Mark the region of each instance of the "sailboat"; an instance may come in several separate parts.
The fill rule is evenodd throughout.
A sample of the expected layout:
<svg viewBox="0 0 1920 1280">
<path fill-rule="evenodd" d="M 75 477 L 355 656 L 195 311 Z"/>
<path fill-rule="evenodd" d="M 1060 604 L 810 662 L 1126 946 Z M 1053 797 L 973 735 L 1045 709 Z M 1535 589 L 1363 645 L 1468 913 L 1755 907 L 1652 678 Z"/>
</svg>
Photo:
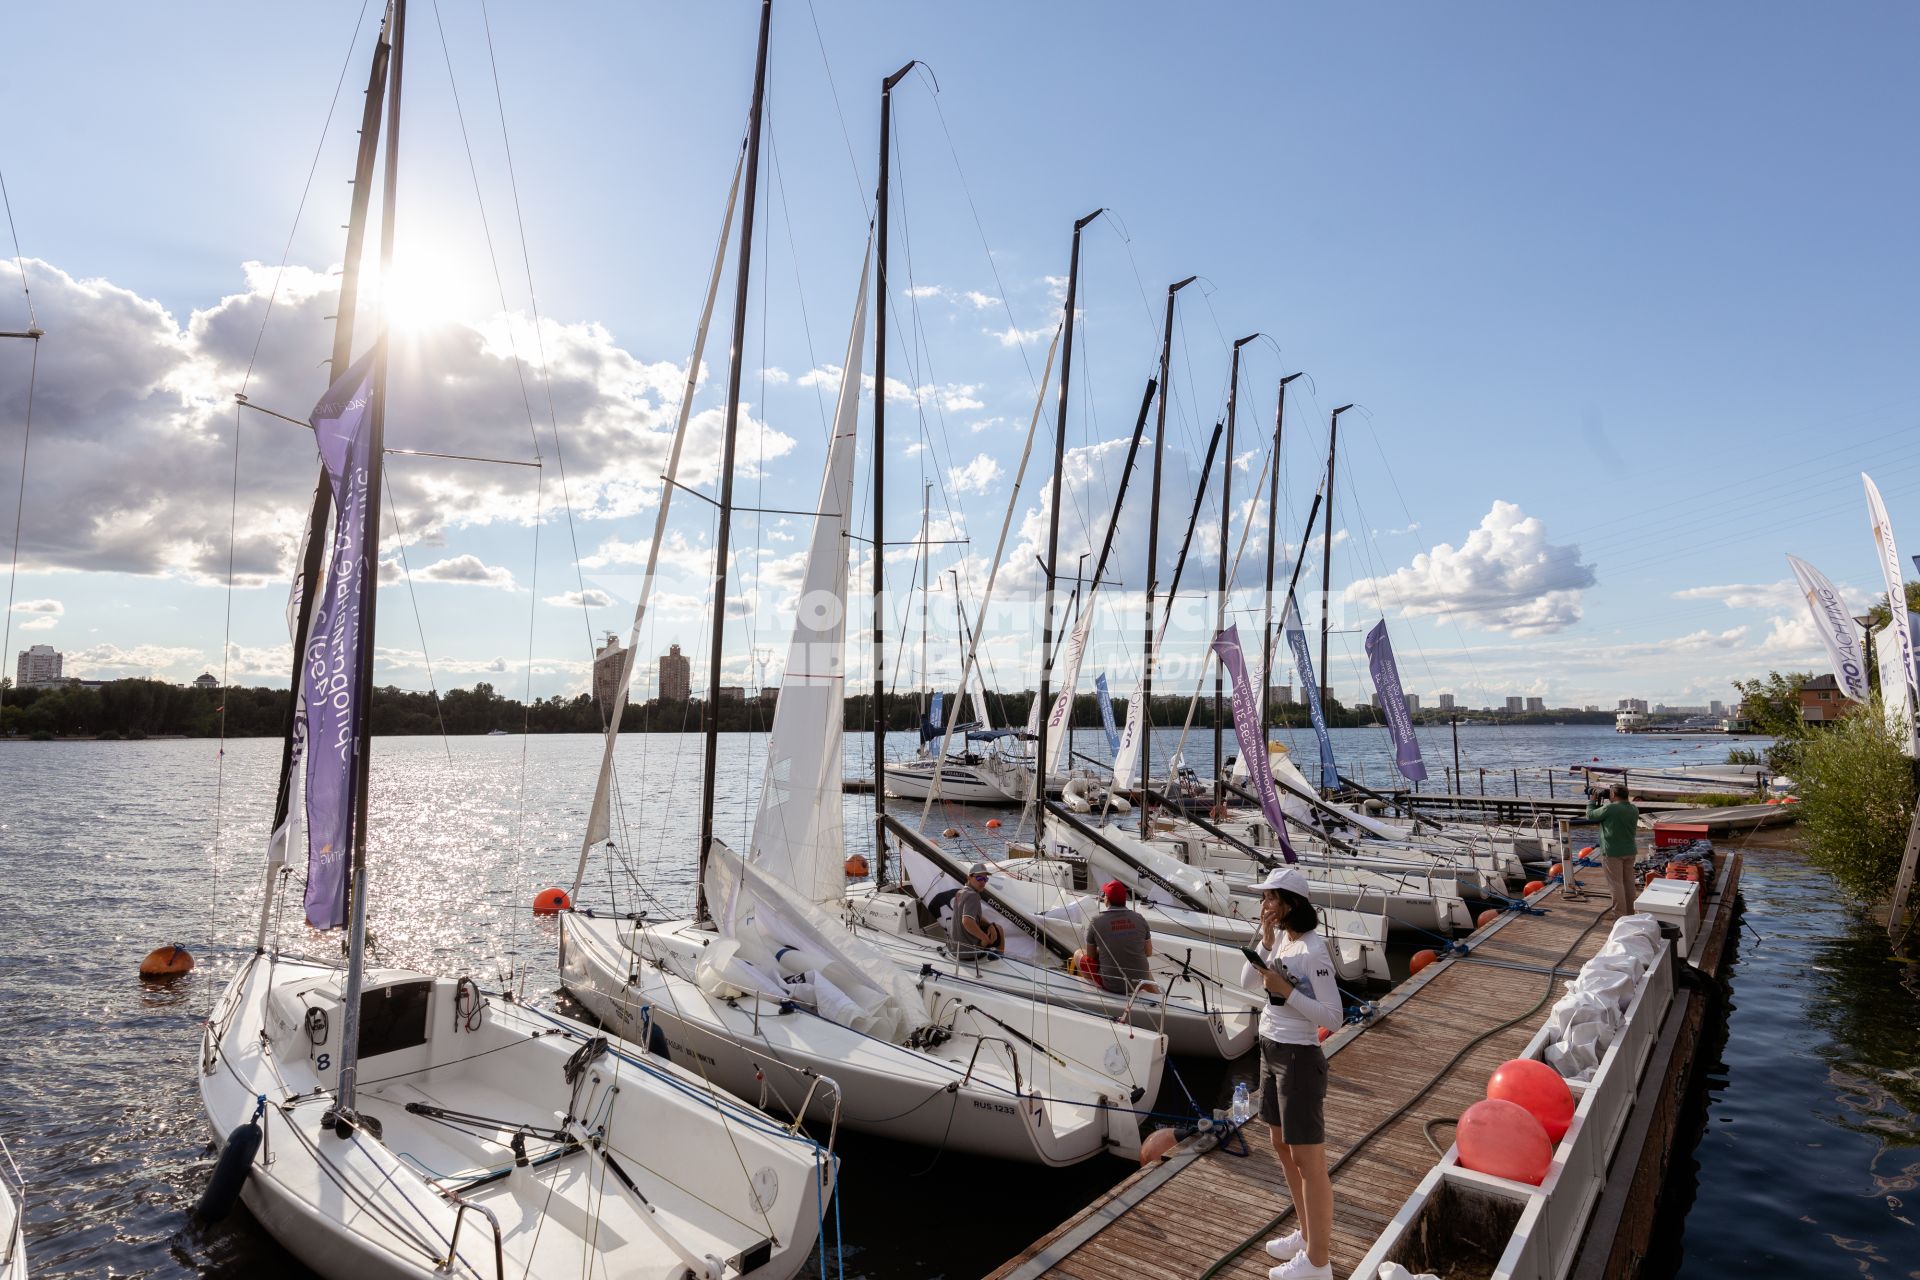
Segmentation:
<svg viewBox="0 0 1920 1280">
<path fill-rule="evenodd" d="M 375 47 L 363 122 L 330 388 L 311 417 L 324 466 L 305 563 L 317 571 L 319 544 L 334 548 L 322 594 L 308 575 L 295 613 L 296 705 L 306 712 L 289 733 L 257 945 L 214 1005 L 204 1029 L 197 1075 L 204 1110 L 221 1154 L 201 1215 L 218 1219 L 238 1196 L 288 1252 L 319 1274 L 341 1280 L 447 1277 L 790 1277 L 808 1262 L 837 1169 L 828 1150 L 680 1068 L 586 1026 L 483 989 L 474 981 L 367 964 L 370 705 L 379 531 L 388 345 L 385 332 L 349 365 L 357 274 L 384 98 L 386 147 L 381 242 L 383 278 L 391 279 L 407 0 L 391 0 Z M 289 837 L 287 790 L 307 740 L 321 747 L 305 757 L 309 925 L 348 931 L 345 963 L 282 952 L 268 931 Z M 324 537 L 328 508 L 339 510 L 332 539 Z"/>
<path fill-rule="evenodd" d="M 886 211 L 884 159 L 879 219 L 863 263 L 800 597 L 814 605 L 797 611 L 749 846 L 738 852 L 714 836 L 711 816 L 717 724 L 709 719 L 698 909 L 694 918 L 650 921 L 642 914 L 607 917 L 580 906 L 562 915 L 561 975 L 568 992 L 605 1024 L 649 1041 L 657 1035 L 672 1060 L 697 1062 L 719 1083 L 797 1118 L 932 1146 L 1046 1165 L 1068 1165 L 1105 1153 L 1138 1156 L 1141 1114 L 1157 1093 L 1168 1047 L 1164 1035 L 996 991 L 940 971 L 908 969 L 858 935 L 840 919 L 844 856 L 840 790 L 850 520 L 870 263 L 878 247 L 875 384 L 883 387 Z M 715 581 L 725 584 L 733 435 L 752 219 L 754 148 L 750 142 L 721 495 Z M 875 543 L 882 546 L 884 396 L 875 396 Z M 891 91 L 912 63 L 882 85 L 882 157 L 887 153 Z M 724 620 L 715 609 L 709 677 L 717 680 Z M 609 777 L 616 734 L 609 729 L 601 777 Z"/>
<path fill-rule="evenodd" d="M 0 1158 L 5 1160 L 5 1168 L 0 1170 L 0 1280 L 26 1280 L 28 1272 L 23 1225 L 24 1181 L 4 1141 L 0 1141 Z"/>
</svg>

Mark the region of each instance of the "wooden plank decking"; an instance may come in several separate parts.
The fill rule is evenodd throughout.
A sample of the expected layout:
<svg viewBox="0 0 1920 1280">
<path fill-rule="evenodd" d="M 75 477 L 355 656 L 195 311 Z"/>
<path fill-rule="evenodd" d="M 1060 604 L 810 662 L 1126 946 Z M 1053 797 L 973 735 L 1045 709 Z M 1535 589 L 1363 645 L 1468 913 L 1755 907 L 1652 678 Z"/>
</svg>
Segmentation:
<svg viewBox="0 0 1920 1280">
<path fill-rule="evenodd" d="M 1472 939 L 1472 955 L 1435 964 L 1391 993 L 1373 1023 L 1344 1031 L 1328 1042 L 1331 1076 L 1326 1107 L 1329 1159 L 1334 1162 L 1397 1110 L 1407 1108 L 1335 1172 L 1334 1272 L 1345 1278 L 1438 1158 L 1424 1131 L 1427 1120 L 1452 1120 L 1483 1095 L 1491 1070 L 1523 1049 L 1574 971 L 1604 943 L 1609 928 L 1602 874 L 1594 869 L 1579 876 L 1588 893 L 1585 902 L 1566 899 L 1556 887 L 1536 899 L 1544 915 L 1509 915 Z M 1076 1280 L 1194 1280 L 1251 1234 L 1263 1234 L 1218 1274 L 1233 1280 L 1263 1280 L 1272 1261 L 1261 1246 L 1266 1226 L 1289 1203 L 1265 1125 L 1256 1119 L 1244 1129 L 1251 1155 L 1238 1157 L 1186 1143 L 1168 1160 L 1139 1172 L 1000 1267 L 991 1280 L 1032 1280 L 1044 1276 Z M 1738 877 L 1738 854 L 1727 858 L 1702 938 L 1715 957 L 1732 913 L 1719 905 L 1730 900 Z M 1492 1034 L 1447 1067 L 1477 1037 L 1517 1016 L 1517 1024 Z M 1616 1163 L 1632 1169 L 1641 1154 L 1623 1146 Z M 1451 1127 L 1437 1127 L 1435 1138 L 1443 1150 L 1451 1141 Z"/>
</svg>

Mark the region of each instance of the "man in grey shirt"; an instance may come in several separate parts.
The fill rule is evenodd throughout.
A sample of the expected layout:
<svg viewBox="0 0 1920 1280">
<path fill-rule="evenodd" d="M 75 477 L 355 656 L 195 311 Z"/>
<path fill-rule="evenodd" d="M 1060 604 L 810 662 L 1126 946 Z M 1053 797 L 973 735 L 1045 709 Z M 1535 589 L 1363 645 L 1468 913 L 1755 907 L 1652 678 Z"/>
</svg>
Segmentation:
<svg viewBox="0 0 1920 1280">
<path fill-rule="evenodd" d="M 1078 970 L 1109 992 L 1126 995 L 1136 989 L 1154 992 L 1160 990 L 1151 980 L 1150 958 L 1154 953 L 1149 924 L 1139 913 L 1127 907 L 1128 891 L 1123 883 L 1113 880 L 1102 886 L 1103 909 L 1087 923 L 1084 946 L 1075 956 Z"/>
<path fill-rule="evenodd" d="M 984 863 L 974 863 L 969 870 L 968 878 L 952 899 L 949 934 L 954 954 L 963 959 L 977 958 L 989 952 L 1003 952 L 1005 945 L 1004 932 L 998 924 L 986 919 L 982 891 L 988 883 L 989 871 Z"/>
</svg>

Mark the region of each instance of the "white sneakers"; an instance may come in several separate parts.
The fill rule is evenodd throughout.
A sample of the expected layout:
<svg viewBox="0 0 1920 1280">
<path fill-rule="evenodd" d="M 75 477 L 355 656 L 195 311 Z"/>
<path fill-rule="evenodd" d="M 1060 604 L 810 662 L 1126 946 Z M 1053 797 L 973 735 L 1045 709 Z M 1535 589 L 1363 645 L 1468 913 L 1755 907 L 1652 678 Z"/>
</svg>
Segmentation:
<svg viewBox="0 0 1920 1280">
<path fill-rule="evenodd" d="M 1330 1265 L 1313 1265 L 1304 1251 L 1296 1254 L 1288 1261 L 1269 1270 L 1269 1280 L 1333 1280 L 1333 1273 Z M 1269 1252 L 1273 1250 L 1273 1243 L 1269 1244 Z M 1285 1240 L 1275 1243 L 1285 1244 Z"/>
<path fill-rule="evenodd" d="M 1304 1251 L 1306 1247 L 1303 1232 L 1297 1229 L 1283 1237 L 1269 1240 L 1266 1245 L 1266 1250 L 1270 1256 L 1283 1262 L 1291 1260 L 1295 1255 Z"/>
</svg>

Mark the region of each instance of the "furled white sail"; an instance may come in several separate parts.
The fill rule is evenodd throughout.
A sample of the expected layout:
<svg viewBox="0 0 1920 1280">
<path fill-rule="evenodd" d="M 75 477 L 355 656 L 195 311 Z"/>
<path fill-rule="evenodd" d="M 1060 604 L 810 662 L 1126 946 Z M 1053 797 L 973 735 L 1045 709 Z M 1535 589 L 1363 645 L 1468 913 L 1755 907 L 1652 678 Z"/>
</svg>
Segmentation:
<svg viewBox="0 0 1920 1280">
<path fill-rule="evenodd" d="M 704 304 L 697 329 L 670 450 L 645 570 L 639 590 L 628 646 L 620 661 L 620 672 L 608 712 L 601 765 L 580 851 L 572 893 L 577 895 L 583 882 L 590 850 L 611 838 L 610 805 L 614 771 L 614 753 L 627 700 L 633 666 L 655 578 L 660 549 L 663 544 L 694 396 L 703 364 L 704 348 L 716 301 L 744 163 L 744 148 L 730 187 Z"/>
<path fill-rule="evenodd" d="M 845 889 L 841 784 L 848 572 L 848 535 L 865 331 L 869 253 L 865 254 L 833 426 L 778 704 L 768 744 L 763 782 L 749 856 L 759 869 L 781 879 L 811 902 L 837 899 Z"/>
<path fill-rule="evenodd" d="M 708 901 L 715 906 L 715 925 L 723 940 L 710 946 L 696 976 L 704 988 L 718 995 L 731 988 L 796 1000 L 829 1020 L 883 1040 L 899 1043 L 924 1021 L 924 1006 L 906 973 L 883 953 L 853 935 L 835 918 L 717 840 L 709 846 L 705 876 Z"/>
<path fill-rule="evenodd" d="M 1075 627 L 1068 639 L 1059 677 L 1058 692 L 1048 716 L 1047 760 L 1042 763 L 1043 777 L 1059 770 L 1067 740 L 1066 728 L 1076 690 L 1078 674 L 1085 654 L 1095 614 L 1093 606 L 1098 584 L 1089 582 Z"/>
</svg>

